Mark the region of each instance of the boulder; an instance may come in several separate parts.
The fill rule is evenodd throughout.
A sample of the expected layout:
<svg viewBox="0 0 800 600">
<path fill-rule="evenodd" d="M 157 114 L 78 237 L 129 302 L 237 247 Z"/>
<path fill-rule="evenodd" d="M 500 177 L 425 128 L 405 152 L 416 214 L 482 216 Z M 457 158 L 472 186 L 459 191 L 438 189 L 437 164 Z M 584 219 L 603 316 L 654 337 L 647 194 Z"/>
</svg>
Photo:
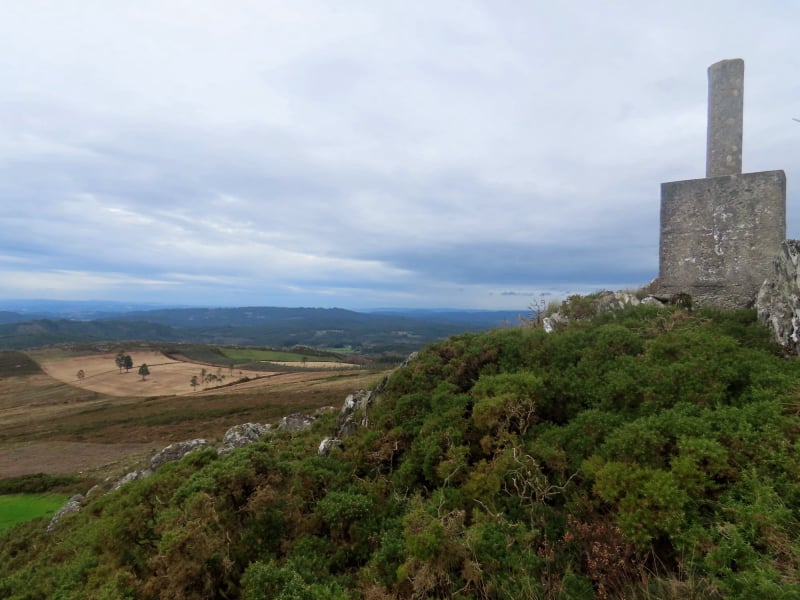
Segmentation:
<svg viewBox="0 0 800 600">
<path fill-rule="evenodd" d="M 210 446 L 206 439 L 199 438 L 175 443 L 169 445 L 152 457 L 150 463 L 150 470 L 154 472 L 166 463 L 180 460 L 189 453 Z"/>
<path fill-rule="evenodd" d="M 358 426 L 366 426 L 368 423 L 368 418 L 367 411 L 373 399 L 376 395 L 374 391 L 366 390 L 360 390 L 347 396 L 337 419 L 337 427 L 336 438 L 343 438 L 354 434 Z"/>
<path fill-rule="evenodd" d="M 318 454 L 321 456 L 327 456 L 330 452 L 332 448 L 337 447 L 341 448 L 343 444 L 341 440 L 336 438 L 331 438 L 325 437 L 321 442 L 318 448 Z"/>
<path fill-rule="evenodd" d="M 232 427 L 226 431 L 221 444 L 217 450 L 220 455 L 226 454 L 237 448 L 243 447 L 247 445 L 258 441 L 271 430 L 271 425 L 267 424 L 249 423 L 244 423 Z"/>
<path fill-rule="evenodd" d="M 298 413 L 293 413 L 293 414 L 283 417 L 277 426 L 277 430 L 299 431 L 308 428 L 316 419 L 315 417 Z"/>
<path fill-rule="evenodd" d="M 785 240 L 781 245 L 779 252 L 773 261 L 771 269 L 759 291 L 755 305 L 759 321 L 770 329 L 775 340 L 793 354 L 800 354 L 800 275 L 799 271 L 800 257 L 800 240 Z"/>
<path fill-rule="evenodd" d="M 618 310 L 630 306 L 637 306 L 641 303 L 638 297 L 631 293 L 623 291 L 608 291 L 600 294 L 596 301 L 597 313 L 604 312 L 611 310 Z"/>
</svg>

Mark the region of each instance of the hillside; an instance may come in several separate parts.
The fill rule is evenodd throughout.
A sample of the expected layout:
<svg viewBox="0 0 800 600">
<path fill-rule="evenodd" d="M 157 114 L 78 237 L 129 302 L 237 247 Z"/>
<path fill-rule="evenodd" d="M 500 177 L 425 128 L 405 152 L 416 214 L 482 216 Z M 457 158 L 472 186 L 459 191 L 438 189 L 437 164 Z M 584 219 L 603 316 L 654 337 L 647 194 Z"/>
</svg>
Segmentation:
<svg viewBox="0 0 800 600">
<path fill-rule="evenodd" d="M 718 313 L 639 307 L 602 315 L 547 334 L 540 329 L 516 328 L 461 335 L 428 346 L 407 366 L 396 371 L 369 415 L 369 423 L 327 456 L 317 455 L 319 440 L 335 430 L 335 415 L 327 415 L 305 432 L 282 432 L 221 458 L 212 451 L 198 452 L 112 494 L 95 498 L 80 512 L 65 519 L 54 534 L 46 534 L 41 519 L 11 529 L 0 538 L 0 598 L 104 598 L 383 599 L 394 598 L 796 598 L 800 593 L 800 463 L 797 456 L 800 445 L 800 362 L 782 357 L 749 311 Z"/>
<path fill-rule="evenodd" d="M 321 348 L 330 347 L 345 347 L 372 353 L 388 352 L 405 354 L 435 340 L 466 331 L 477 331 L 519 321 L 519 313 L 508 311 L 451 311 L 447 312 L 423 311 L 366 313 L 340 309 L 258 307 L 235 308 L 181 308 L 120 312 L 110 316 L 105 313 L 81 313 L 85 318 L 67 318 L 57 313 L 26 315 L 10 312 L 0 313 L 0 349 L 23 349 L 63 343 L 140 340 L 156 342 L 186 342 L 206 344 L 287 347 L 303 345 Z M 66 315 L 75 315 L 72 307 Z"/>
</svg>

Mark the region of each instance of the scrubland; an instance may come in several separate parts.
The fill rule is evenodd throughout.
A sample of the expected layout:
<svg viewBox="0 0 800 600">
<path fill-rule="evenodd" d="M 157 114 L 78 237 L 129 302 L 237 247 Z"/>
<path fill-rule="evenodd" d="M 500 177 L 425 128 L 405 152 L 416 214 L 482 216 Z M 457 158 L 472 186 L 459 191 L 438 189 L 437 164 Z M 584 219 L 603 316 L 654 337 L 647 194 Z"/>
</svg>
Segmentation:
<svg viewBox="0 0 800 600">
<path fill-rule="evenodd" d="M 200 451 L 114 493 L 94 500 L 48 535 L 41 520 L 15 526 L 0 538 L 0 596 L 7 598 L 240 598 L 245 599 L 580 598 L 797 598 L 800 588 L 800 362 L 782 355 L 750 311 L 723 313 L 640 307 L 600 315 L 548 334 L 533 327 L 461 335 L 428 346 L 407 367 L 396 370 L 369 416 L 369 423 L 326 456 L 317 455 L 319 440 L 335 430 L 335 414 L 322 415 L 308 431 L 279 433 L 221 458 L 211 451 Z M 131 429 L 141 420 L 155 419 L 173 403 L 199 399 L 183 396 L 168 399 L 150 414 L 118 412 L 118 420 L 94 421 L 94 432 L 114 438 L 128 414 Z M 314 405 L 313 382 L 282 390 L 283 400 L 297 399 L 297 407 Z M 345 387 L 370 387 L 366 373 L 338 380 Z M 77 435 L 74 421 L 66 420 L 58 435 Z M 177 419 L 172 426 L 186 432 L 190 426 Z"/>
</svg>

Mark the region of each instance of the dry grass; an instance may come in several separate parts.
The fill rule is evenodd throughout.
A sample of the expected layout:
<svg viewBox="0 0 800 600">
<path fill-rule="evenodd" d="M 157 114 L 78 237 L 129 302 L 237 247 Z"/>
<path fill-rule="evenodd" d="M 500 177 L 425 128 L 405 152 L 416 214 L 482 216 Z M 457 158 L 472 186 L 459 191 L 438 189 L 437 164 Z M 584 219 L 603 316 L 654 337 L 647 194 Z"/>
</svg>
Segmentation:
<svg viewBox="0 0 800 600">
<path fill-rule="evenodd" d="M 231 426 L 243 422 L 276 422 L 281 416 L 294 412 L 309 412 L 324 406 L 340 407 L 346 395 L 356 390 L 373 387 L 383 374 L 362 370 L 307 370 L 282 373 L 244 372 L 223 370 L 225 384 L 245 376 L 254 378 L 250 381 L 211 389 L 193 391 L 190 385 L 191 375 L 200 375 L 201 365 L 169 359 L 158 352 L 130 352 L 136 366 L 128 373 L 120 374 L 114 363 L 114 354 L 76 355 L 69 354 L 33 356 L 46 372 L 0 378 L 0 478 L 39 472 L 52 473 L 95 472 L 99 474 L 126 468 L 128 464 L 174 441 L 198 437 L 217 439 Z M 135 372 L 143 361 L 148 364 L 151 374 L 144 382 Z M 76 375 L 81 368 L 86 376 L 80 381 Z M 206 366 L 207 371 L 217 373 L 216 368 Z"/>
</svg>

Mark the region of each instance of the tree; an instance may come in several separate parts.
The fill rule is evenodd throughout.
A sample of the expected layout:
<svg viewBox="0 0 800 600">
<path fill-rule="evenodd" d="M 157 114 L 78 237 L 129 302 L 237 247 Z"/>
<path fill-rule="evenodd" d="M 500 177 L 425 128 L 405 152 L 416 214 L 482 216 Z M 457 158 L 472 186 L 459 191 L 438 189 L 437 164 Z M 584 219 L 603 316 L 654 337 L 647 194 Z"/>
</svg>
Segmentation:
<svg viewBox="0 0 800 600">
<path fill-rule="evenodd" d="M 119 372 L 121 373 L 123 368 L 125 365 L 125 359 L 126 355 L 121 351 L 120 350 L 115 357 L 115 363 L 118 368 L 119 368 Z"/>
<path fill-rule="evenodd" d="M 124 355 L 123 365 L 127 373 L 132 367 L 133 369 L 133 361 L 130 355 Z"/>
<path fill-rule="evenodd" d="M 191 386 L 196 390 L 196 388 L 199 382 L 198 381 L 198 377 L 195 375 L 193 375 L 190 382 Z"/>
<path fill-rule="evenodd" d="M 79 380 L 83 380 L 85 376 L 85 372 L 82 369 L 77 372 L 77 377 Z"/>
<path fill-rule="evenodd" d="M 139 368 L 137 373 L 141 376 L 143 381 L 147 378 L 145 377 L 150 374 L 150 372 L 148 366 L 144 362 Z"/>
</svg>

